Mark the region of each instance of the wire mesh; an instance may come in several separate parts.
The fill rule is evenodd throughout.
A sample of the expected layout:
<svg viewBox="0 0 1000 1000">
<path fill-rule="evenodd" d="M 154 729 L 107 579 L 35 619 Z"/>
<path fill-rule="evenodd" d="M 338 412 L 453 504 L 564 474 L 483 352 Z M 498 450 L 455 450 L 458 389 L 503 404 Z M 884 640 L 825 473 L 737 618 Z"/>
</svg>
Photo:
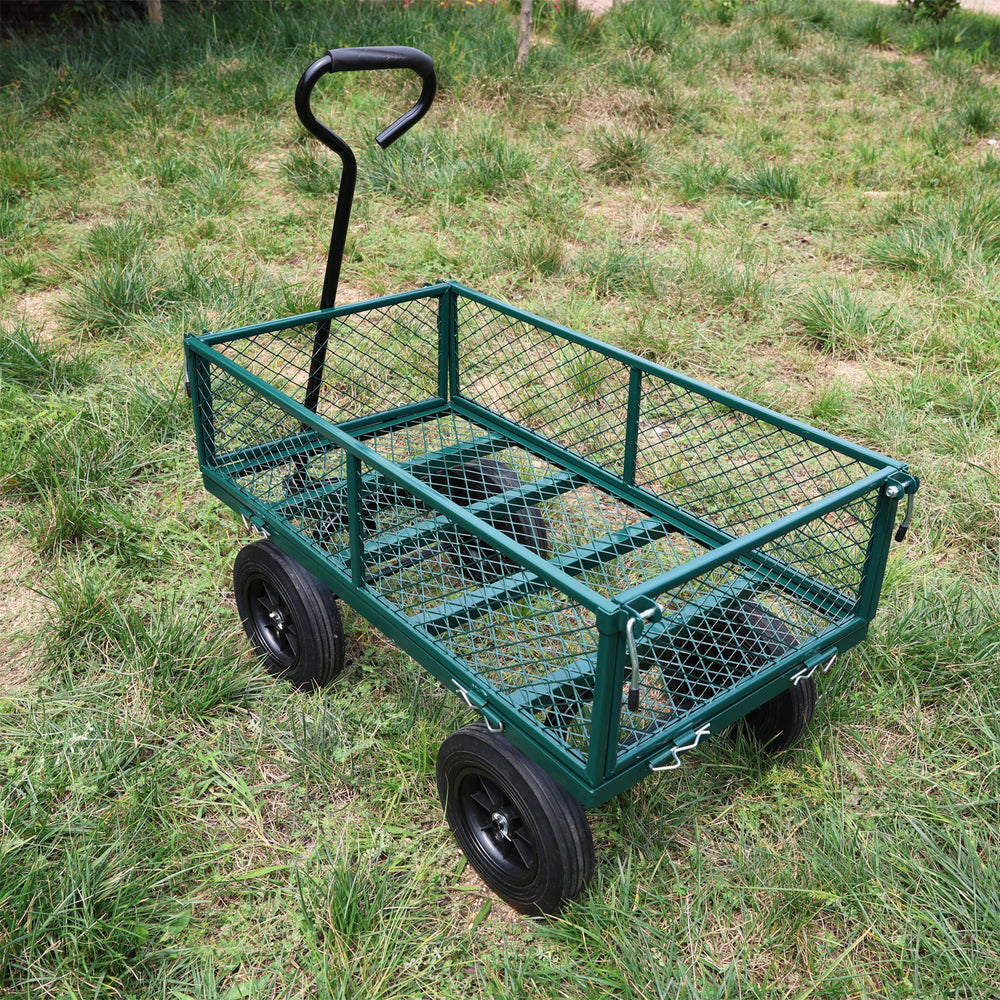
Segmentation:
<svg viewBox="0 0 1000 1000">
<path fill-rule="evenodd" d="M 864 568 L 878 491 L 872 491 L 840 510 L 830 513 L 761 546 L 752 560 L 734 560 L 656 596 L 664 611 L 663 619 L 644 631 L 637 644 L 642 674 L 639 709 L 631 713 L 623 699 L 619 741 L 622 749 L 634 746 L 666 725 L 687 717 L 713 699 L 741 685 L 748 691 L 753 687 L 755 676 L 782 656 L 810 645 L 817 647 L 820 636 L 855 612 L 853 597 Z M 801 582 L 807 569 L 815 586 Z"/>
<path fill-rule="evenodd" d="M 870 471 L 858 461 L 769 422 L 735 410 L 659 378 L 646 377 L 640 413 L 640 443 L 635 482 L 736 536 L 764 525 L 855 482 Z"/>
<path fill-rule="evenodd" d="M 459 362 L 461 395 L 535 432 L 539 435 L 737 537 L 855 482 L 871 471 L 855 459 L 761 418 L 740 411 L 639 367 L 640 380 L 635 414 L 628 411 L 631 366 L 593 345 L 579 344 L 475 300 L 459 300 Z M 627 446 L 629 424 L 633 426 L 634 457 Z"/>
<path fill-rule="evenodd" d="M 751 690 L 756 676 L 778 658 L 816 643 L 824 632 L 851 617 L 862 584 L 878 500 L 878 488 L 844 506 L 829 509 L 756 550 L 655 595 L 666 611 L 639 639 L 641 685 L 638 709 L 629 711 L 621 668 L 600 662 L 594 612 L 529 571 L 531 567 L 491 543 L 500 536 L 579 580 L 596 599 L 610 600 L 688 564 L 727 539 L 776 520 L 869 474 L 862 462 L 776 424 L 713 400 L 596 344 L 579 342 L 473 299 L 458 297 L 453 336 L 439 315 L 440 297 L 377 305 L 333 320 L 318 408 L 321 418 L 351 427 L 378 458 L 361 461 L 354 481 L 345 454 L 321 432 L 307 430 L 282 404 L 305 397 L 313 351 L 313 328 L 304 326 L 234 338 L 216 350 L 268 385 L 263 391 L 216 364 L 199 392 L 207 461 L 257 506 L 267 522 L 283 524 L 347 579 L 359 580 L 390 614 L 415 627 L 480 678 L 485 687 L 585 763 L 591 750 L 591 709 L 600 684 L 622 689 L 617 752 L 627 754 L 737 685 Z M 480 520 L 485 537 L 461 526 L 385 475 L 388 468 L 404 471 Z M 716 530 L 696 533 L 663 511 L 679 508 Z M 391 410 L 426 401 L 431 408 L 392 419 Z M 354 489 L 358 536 L 352 548 L 349 513 Z M 442 393 L 442 373 L 450 373 L 449 392 Z M 625 662 L 621 637 L 614 663 Z M 530 433 L 512 434 L 505 420 Z"/>
<path fill-rule="evenodd" d="M 629 370 L 623 363 L 556 334 L 548 333 L 525 320 L 514 318 L 476 300 L 459 299 L 458 308 L 459 395 L 543 436 L 557 445 L 611 471 L 620 471 L 625 444 Z"/>
<path fill-rule="evenodd" d="M 438 301 L 422 298 L 384 305 L 332 318 L 327 342 L 317 414 L 334 424 L 435 397 L 438 390 Z M 306 392 L 317 326 L 311 323 L 218 345 L 217 349 L 250 373 L 267 381 L 276 390 L 302 402 Z"/>
</svg>

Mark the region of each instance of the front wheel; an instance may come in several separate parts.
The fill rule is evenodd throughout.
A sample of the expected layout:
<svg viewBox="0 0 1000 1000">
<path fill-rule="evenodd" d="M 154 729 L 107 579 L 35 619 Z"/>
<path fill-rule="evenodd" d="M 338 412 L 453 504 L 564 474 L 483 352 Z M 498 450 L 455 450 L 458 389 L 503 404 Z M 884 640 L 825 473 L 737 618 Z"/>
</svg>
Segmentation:
<svg viewBox="0 0 1000 1000">
<path fill-rule="evenodd" d="M 267 538 L 248 544 L 238 553 L 234 566 L 234 590 L 238 612 L 248 637 L 270 672 L 287 680 L 299 689 L 318 688 L 328 684 L 342 671 L 344 659 L 344 634 L 336 599 L 332 592 Z"/>
<path fill-rule="evenodd" d="M 581 892 L 592 874 L 594 853 L 592 836 L 582 805 L 539 766 L 500 734 L 490 731 L 483 722 L 475 722 L 449 737 L 441 746 L 436 765 L 437 784 L 445 814 L 460 847 L 484 882 L 513 908 L 525 914 L 554 914 Z"/>
</svg>

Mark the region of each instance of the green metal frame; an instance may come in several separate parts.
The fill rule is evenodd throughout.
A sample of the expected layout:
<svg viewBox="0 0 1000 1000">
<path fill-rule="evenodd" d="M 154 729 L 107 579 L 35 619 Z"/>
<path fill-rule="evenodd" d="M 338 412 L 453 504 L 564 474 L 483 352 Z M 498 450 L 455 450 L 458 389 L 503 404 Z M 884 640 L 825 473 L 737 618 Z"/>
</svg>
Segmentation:
<svg viewBox="0 0 1000 1000">
<path fill-rule="evenodd" d="M 919 486 L 903 464 L 449 281 L 396 295 L 233 330 L 185 338 L 199 461 L 207 489 L 274 539 L 276 543 L 517 744 L 587 806 L 595 806 L 626 789 L 697 739 L 706 726 L 716 733 L 787 687 L 796 673 L 863 640 L 876 608 L 899 498 Z M 641 409 L 647 384 L 668 384 L 857 462 L 869 471 L 856 481 L 738 536 L 636 484 Z M 724 566 L 738 567 L 739 573 L 724 586 L 689 601 L 661 620 L 655 609 L 648 623 L 633 622 L 644 648 L 664 649 L 692 623 L 768 588 L 837 623 L 630 745 L 621 741 L 622 683 L 627 661 L 625 626 L 653 607 L 658 596 L 678 591 Z M 484 405 L 465 390 L 458 303 L 473 303 L 627 369 L 627 398 L 620 464 L 611 469 Z M 225 354 L 226 345 L 426 300 L 437 300 L 436 396 L 333 423 Z M 503 690 L 485 679 L 475 662 L 451 652 L 439 640 L 516 601 L 551 592 L 561 594 L 593 616 L 595 650 L 518 688 Z M 480 539 L 508 559 L 512 569 L 496 581 L 485 581 L 411 616 L 381 599 L 364 567 L 451 536 L 459 531 Z M 497 509 L 522 510 L 577 488 L 588 483 L 643 515 L 634 523 L 576 547 L 544 556 L 494 527 L 489 518 Z M 765 550 L 796 531 L 874 495 L 877 501 L 858 591 L 847 594 Z M 562 471 L 462 506 L 432 487 L 427 477 L 450 463 L 469 461 L 515 445 Z M 213 383 L 222 378 L 289 417 L 298 430 L 220 452 Z M 591 570 L 668 534 L 683 536 L 703 550 L 700 555 L 610 596 L 580 579 Z M 482 429 L 478 439 L 442 447 L 404 462 L 389 461 L 371 444 L 376 438 L 444 414 Z M 344 455 L 344 477 L 320 481 L 266 503 L 241 483 L 246 477 L 331 452 Z M 586 689 L 593 691 L 586 752 L 571 746 L 537 718 L 560 699 Z M 334 553 L 290 526 L 293 520 L 317 517 L 334 503 L 347 510 L 348 545 Z M 374 495 L 382 506 L 405 505 L 428 512 L 394 531 L 370 538 L 363 521 Z"/>
</svg>

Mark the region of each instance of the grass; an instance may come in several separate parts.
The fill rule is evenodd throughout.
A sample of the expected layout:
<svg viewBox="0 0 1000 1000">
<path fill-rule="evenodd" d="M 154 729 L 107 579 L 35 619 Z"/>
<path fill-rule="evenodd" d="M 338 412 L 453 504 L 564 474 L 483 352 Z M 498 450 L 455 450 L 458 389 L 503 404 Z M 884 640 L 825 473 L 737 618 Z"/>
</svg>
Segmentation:
<svg viewBox="0 0 1000 1000">
<path fill-rule="evenodd" d="M 658 282 L 657 268 L 648 255 L 641 251 L 635 251 L 622 244 L 616 244 L 595 255 L 585 255 L 580 262 L 580 271 L 588 290 L 599 299 L 626 296 L 632 294 L 650 296 L 655 295 Z"/>
<path fill-rule="evenodd" d="M 569 5 L 536 4 L 536 43 L 525 71 L 512 70 L 516 24 L 508 4 L 384 4 L 290 0 L 274 4 L 165 4 L 165 26 L 154 32 L 139 18 L 59 26 L 9 40 L 0 67 L 0 617 L 6 641 L 0 703 L 0 994 L 19 1000 L 99 998 L 666 997 L 672 1000 L 973 1000 L 1000 995 L 1000 839 L 997 834 L 1000 619 L 1000 276 L 998 84 L 1000 40 L 996 19 L 961 11 L 937 25 L 848 0 L 689 4 L 636 0 L 597 20 Z M 517 919 L 471 875 L 443 823 L 433 784 L 436 747 L 473 715 L 353 612 L 346 612 L 348 667 L 336 686 L 304 698 L 266 679 L 247 647 L 232 610 L 232 558 L 246 537 L 237 520 L 201 487 L 180 371 L 181 334 L 270 319 L 315 307 L 340 171 L 294 121 L 291 99 L 299 72 L 328 47 L 410 43 L 431 52 L 441 72 L 439 101 L 420 125 L 384 154 L 369 140 L 414 96 L 403 76 L 326 77 L 316 103 L 356 149 L 361 171 L 341 294 L 357 300 L 448 276 L 908 462 L 923 481 L 906 545 L 892 545 L 879 613 L 866 640 L 822 681 L 818 717 L 802 746 L 769 763 L 744 743 L 706 742 L 670 775 L 645 781 L 591 814 L 598 868 L 585 895 L 549 924 Z M 571 398 L 594 410 L 616 373 L 566 354 Z"/>
<path fill-rule="evenodd" d="M 738 197 L 764 200 L 779 204 L 794 202 L 802 194 L 799 178 L 795 171 L 783 165 L 774 166 L 769 164 L 762 164 L 745 174 L 730 179 L 730 188 Z"/>
<path fill-rule="evenodd" d="M 594 163 L 591 169 L 599 177 L 610 184 L 624 184 L 635 183 L 644 177 L 651 170 L 652 146 L 647 137 L 641 132 L 619 130 L 611 131 L 602 129 L 596 133 L 593 140 L 594 150 Z"/>
<path fill-rule="evenodd" d="M 888 310 L 876 311 L 865 301 L 844 288 L 821 288 L 808 293 L 793 310 L 791 319 L 817 347 L 852 357 L 863 356 L 877 347 L 885 350 L 894 337 L 894 325 Z"/>
<path fill-rule="evenodd" d="M 920 275 L 932 282 L 946 284 L 964 283 L 972 273 L 991 270 L 1000 256 L 1000 199 L 988 193 L 974 192 L 957 203 L 949 201 L 940 206 L 933 218 L 924 215 L 912 221 L 899 225 L 875 242 L 870 249 L 871 258 L 882 266 Z"/>
</svg>

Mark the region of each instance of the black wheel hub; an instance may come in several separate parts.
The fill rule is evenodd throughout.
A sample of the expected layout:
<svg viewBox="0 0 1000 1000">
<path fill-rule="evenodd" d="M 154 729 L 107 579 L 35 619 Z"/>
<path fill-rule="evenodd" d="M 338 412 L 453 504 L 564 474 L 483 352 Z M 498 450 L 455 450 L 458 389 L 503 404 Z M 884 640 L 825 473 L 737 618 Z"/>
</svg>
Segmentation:
<svg viewBox="0 0 1000 1000">
<path fill-rule="evenodd" d="M 507 880 L 527 881 L 533 871 L 535 863 L 534 845 L 518 808 L 498 786 L 484 775 L 472 774 L 466 776 L 460 789 L 463 817 L 476 845 L 489 863 L 501 871 Z"/>
<path fill-rule="evenodd" d="M 269 654 L 283 665 L 291 664 L 297 656 L 299 645 L 296 627 L 287 605 L 279 591 L 263 579 L 254 579 L 248 589 L 250 615 L 254 629 Z"/>
</svg>

